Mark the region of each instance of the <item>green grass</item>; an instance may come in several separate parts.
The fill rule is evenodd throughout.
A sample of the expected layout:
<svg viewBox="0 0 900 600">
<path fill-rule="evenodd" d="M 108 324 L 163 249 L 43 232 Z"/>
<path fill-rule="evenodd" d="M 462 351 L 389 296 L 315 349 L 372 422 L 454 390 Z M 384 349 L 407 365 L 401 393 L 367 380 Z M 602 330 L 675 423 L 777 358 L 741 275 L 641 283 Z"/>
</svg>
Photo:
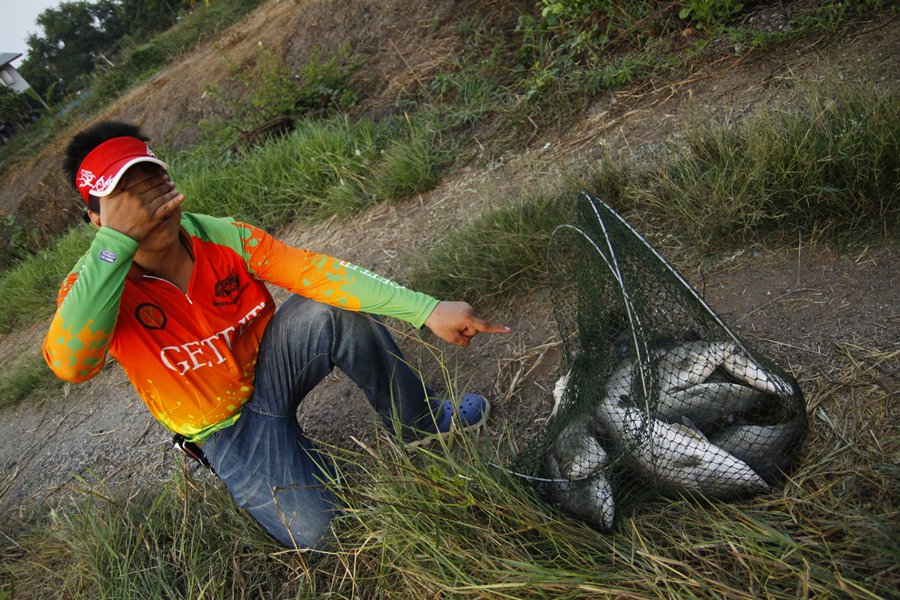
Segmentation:
<svg viewBox="0 0 900 600">
<path fill-rule="evenodd" d="M 73 265 L 88 248 L 92 235 L 89 227 L 79 227 L 58 238 L 55 244 L 16 264 L 0 276 L 0 332 L 9 332 L 42 320 L 49 320 L 54 310 L 60 284 Z M 47 367 L 38 347 L 10 360 L 0 375 L 0 408 L 15 405 L 28 398 L 44 396 L 59 389 L 63 385 Z"/>
<path fill-rule="evenodd" d="M 597 92 L 607 89 L 617 89 L 633 81 L 651 77 L 661 77 L 696 53 L 679 41 L 679 34 L 684 24 L 670 15 L 676 3 L 647 0 L 628 0 L 613 2 L 600 0 L 584 2 L 545 2 L 544 5 L 570 5 L 559 14 L 541 12 L 541 16 L 524 15 L 519 18 L 516 32 L 521 35 L 516 50 L 518 67 L 517 80 L 510 84 L 509 110 L 513 121 L 520 120 L 525 116 L 539 123 L 556 124 L 567 120 L 587 108 Z"/>
<path fill-rule="evenodd" d="M 424 124 L 390 120 L 376 122 L 365 120 L 356 121 L 340 116 L 327 119 L 302 119 L 291 133 L 250 148 L 238 148 L 222 157 L 215 146 L 201 146 L 171 160 L 173 175 L 180 189 L 187 196 L 186 210 L 223 216 L 228 215 L 266 227 L 274 227 L 295 218 L 310 220 L 322 219 L 335 214 L 349 214 L 381 201 L 399 198 L 434 187 L 447 161 L 447 154 L 436 134 Z"/>
<path fill-rule="evenodd" d="M 257 47 L 255 61 L 240 67 L 224 60 L 230 73 L 227 79 L 216 86 L 210 86 L 206 90 L 221 108 L 221 112 L 201 121 L 200 127 L 204 140 L 203 145 L 227 150 L 257 146 L 267 141 L 273 132 L 289 130 L 295 120 L 313 117 L 326 117 L 351 107 L 357 101 L 356 96 L 348 86 L 348 79 L 362 62 L 348 60 L 349 46 L 344 46 L 327 60 L 321 60 L 316 52 L 295 74 L 279 54 L 268 48 Z"/>
<path fill-rule="evenodd" d="M 57 133 L 57 124 L 49 118 L 42 118 L 36 122 L 29 124 L 25 132 L 17 134 L 0 147 L 0 176 L 3 176 L 7 169 L 25 159 L 34 156 L 50 142 Z"/>
<path fill-rule="evenodd" d="M 523 441 L 507 431 L 495 439 L 467 434 L 427 448 L 406 449 L 385 438 L 370 446 L 331 449 L 345 483 L 332 483 L 347 505 L 345 516 L 335 523 L 338 540 L 325 554 L 298 555 L 278 549 L 231 501 L 213 477 L 189 478 L 180 470 L 162 489 L 138 491 L 100 489 L 78 499 L 61 502 L 43 522 L 7 522 L 1 547 L 0 589 L 16 589 L 22 596 L 122 598 L 163 597 L 230 597 L 265 593 L 277 598 L 352 597 L 375 598 L 572 598 L 614 596 L 632 598 L 702 598 L 889 597 L 900 579 L 895 542 L 899 437 L 884 434 L 874 446 L 869 431 L 887 433 L 897 430 L 886 404 L 891 392 L 886 385 L 862 385 L 874 368 L 896 365 L 897 355 L 854 347 L 829 373 L 803 373 L 813 427 L 800 465 L 780 490 L 744 501 L 726 503 L 693 498 L 658 499 L 622 516 L 612 534 L 600 534 L 539 501 L 531 488 L 496 465 L 498 449 L 512 449 Z M 857 389 L 853 406 L 844 400 L 847 389 Z"/>
<path fill-rule="evenodd" d="M 47 366 L 39 350 L 29 352 L 9 362 L 6 369 L 0 374 L 0 409 L 9 406 L 13 406 L 30 397 L 43 396 L 59 390 L 63 385 L 62 381 L 56 378 Z"/>
<path fill-rule="evenodd" d="M 54 310 L 59 288 L 65 276 L 89 246 L 92 238 L 92 230 L 86 226 L 81 226 L 58 238 L 54 244 L 40 251 L 32 257 L 18 263 L 0 275 L 0 332 L 7 332 L 17 327 L 28 325 L 51 316 Z"/>
<path fill-rule="evenodd" d="M 710 247 L 722 246 L 725 240 L 744 242 L 769 232 L 801 232 L 805 240 L 815 236 L 840 243 L 896 227 L 900 213 L 900 89 L 896 85 L 882 91 L 871 85 L 835 85 L 829 89 L 824 86 L 808 90 L 799 106 L 789 112 L 767 110 L 738 126 L 728 128 L 708 126 L 688 131 L 684 149 L 657 174 L 657 181 L 636 195 L 646 202 L 673 227 L 686 231 L 691 241 Z"/>
<path fill-rule="evenodd" d="M 410 277 L 414 287 L 440 298 L 453 297 L 463 298 L 479 304 L 492 299 L 510 297 L 522 291 L 523 287 L 532 288 L 544 279 L 544 265 L 549 237 L 555 227 L 571 216 L 569 201 L 575 198 L 567 192 L 556 192 L 523 199 L 498 209 L 489 211 L 479 216 L 468 226 L 451 232 L 414 259 Z"/>
<path fill-rule="evenodd" d="M 741 17 L 759 7 L 729 0 L 699 0 L 693 3 L 656 0 L 542 0 L 520 14 L 513 29 L 498 27 L 482 14 L 467 15 L 458 21 L 457 30 L 465 39 L 462 54 L 449 58 L 445 70 L 401 99 L 403 105 L 436 112 L 446 130 L 469 135 L 475 129 L 480 140 L 489 138 L 495 151 L 520 144 L 523 135 L 532 136 L 553 126 L 565 126 L 591 106 L 600 91 L 620 89 L 638 82 L 664 85 L 687 72 L 703 71 L 731 56 L 736 61 L 749 51 L 775 50 L 781 45 L 824 32 L 832 33 L 858 20 L 887 15 L 883 0 L 852 3 L 830 0 L 792 10 L 783 29 L 762 27 Z M 731 7 L 723 11 L 696 11 L 682 19 L 678 15 L 682 7 Z"/>
<path fill-rule="evenodd" d="M 28 563 L 46 568 L 40 572 L 19 571 L 13 574 L 5 570 L 0 578 L 21 597 L 37 594 L 47 598 L 219 598 L 260 595 L 297 586 L 289 581 L 290 559 L 274 554 L 277 550 L 261 530 L 241 516 L 227 492 L 208 482 L 193 481 L 182 471 L 177 472 L 161 489 L 142 489 L 126 496 L 115 496 L 110 490 L 100 489 L 70 504 L 58 506 L 33 529 L 17 532 L 23 536 L 18 547 L 4 547 L 3 563 L 7 565 Z"/>
</svg>

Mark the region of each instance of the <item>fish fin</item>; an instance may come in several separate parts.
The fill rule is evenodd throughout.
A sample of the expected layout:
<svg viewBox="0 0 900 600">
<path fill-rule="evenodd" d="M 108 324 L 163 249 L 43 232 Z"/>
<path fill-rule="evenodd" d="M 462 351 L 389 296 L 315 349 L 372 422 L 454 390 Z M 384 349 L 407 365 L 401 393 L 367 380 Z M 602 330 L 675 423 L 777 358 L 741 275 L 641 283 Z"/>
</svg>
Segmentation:
<svg viewBox="0 0 900 600">
<path fill-rule="evenodd" d="M 559 378 L 555 384 L 552 394 L 554 400 L 554 404 L 551 412 L 550 417 L 555 417 L 564 398 L 572 371 L 571 370 Z"/>
<path fill-rule="evenodd" d="M 682 415 L 681 420 L 683 425 L 690 429 L 694 435 L 698 436 L 707 443 L 709 443 L 709 441 L 705 434 L 699 428 L 691 419 L 684 415 Z"/>
<path fill-rule="evenodd" d="M 670 423 L 669 425 L 676 431 L 681 434 L 701 442 L 709 443 L 706 437 L 696 429 L 681 423 Z"/>
</svg>

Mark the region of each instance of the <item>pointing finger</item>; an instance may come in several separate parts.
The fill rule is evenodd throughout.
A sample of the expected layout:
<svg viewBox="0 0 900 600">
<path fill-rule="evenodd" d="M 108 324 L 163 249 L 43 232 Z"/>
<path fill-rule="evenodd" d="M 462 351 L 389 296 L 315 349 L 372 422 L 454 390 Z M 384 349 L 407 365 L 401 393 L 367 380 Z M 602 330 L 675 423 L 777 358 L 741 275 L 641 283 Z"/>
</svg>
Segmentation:
<svg viewBox="0 0 900 600">
<path fill-rule="evenodd" d="M 475 327 L 477 331 L 488 333 L 504 334 L 511 333 L 511 329 L 509 327 L 499 324 L 489 323 L 480 319 L 476 319 L 476 323 Z"/>
</svg>

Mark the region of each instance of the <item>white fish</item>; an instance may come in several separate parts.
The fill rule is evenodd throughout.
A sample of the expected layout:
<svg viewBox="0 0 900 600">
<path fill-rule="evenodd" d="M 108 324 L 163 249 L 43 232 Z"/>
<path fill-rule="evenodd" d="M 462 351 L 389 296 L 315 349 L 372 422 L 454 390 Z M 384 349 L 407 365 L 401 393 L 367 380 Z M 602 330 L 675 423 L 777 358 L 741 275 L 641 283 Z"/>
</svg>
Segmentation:
<svg viewBox="0 0 900 600">
<path fill-rule="evenodd" d="M 666 392 L 684 389 L 702 382 L 734 351 L 734 344 L 729 342 L 717 342 L 695 341 L 682 344 L 657 356 L 656 361 L 661 391 Z"/>
<path fill-rule="evenodd" d="M 767 371 L 747 356 L 741 353 L 735 348 L 725 357 L 721 363 L 722 368 L 733 377 L 763 392 L 785 397 L 793 395 L 793 387 L 778 376 Z"/>
<path fill-rule="evenodd" d="M 598 405 L 597 415 L 617 446 L 625 455 L 630 457 L 637 468 L 666 487 L 699 492 L 710 496 L 725 497 L 768 491 L 769 487 L 746 463 L 711 443 L 701 435 L 682 425 L 671 425 L 657 419 L 650 418 L 640 409 L 621 405 L 616 399 L 607 398 Z"/>
<path fill-rule="evenodd" d="M 680 421 L 684 416 L 702 428 L 736 415 L 749 413 L 763 405 L 770 396 L 757 389 L 742 384 L 726 382 L 707 382 L 694 385 L 684 389 L 661 393 L 655 407 L 654 416 L 668 422 Z"/>
<path fill-rule="evenodd" d="M 634 376 L 633 370 L 634 368 L 634 363 L 630 361 L 622 364 L 614 371 L 608 380 L 606 386 L 606 398 L 615 399 L 617 402 L 631 395 Z"/>
<path fill-rule="evenodd" d="M 800 413 L 786 422 L 774 425 L 736 425 L 725 429 L 711 436 L 712 442 L 749 464 L 767 483 L 777 483 L 788 470 L 797 456 L 800 445 L 805 437 L 807 426 L 805 414 Z"/>
<path fill-rule="evenodd" d="M 615 516 L 615 506 L 612 488 L 603 471 L 597 471 L 589 480 L 577 482 L 568 481 L 561 478 L 559 466 L 552 454 L 547 454 L 545 461 L 545 472 L 550 481 L 541 482 L 541 486 L 550 500 L 559 504 L 560 508 L 576 517 L 589 522 L 603 529 L 608 530 L 612 528 Z"/>
<path fill-rule="evenodd" d="M 606 465 L 608 461 L 608 455 L 593 434 L 591 425 L 585 416 L 576 416 L 558 432 L 551 449 L 551 453 L 558 463 L 562 477 L 573 480 L 586 478 L 599 469 Z"/>
</svg>

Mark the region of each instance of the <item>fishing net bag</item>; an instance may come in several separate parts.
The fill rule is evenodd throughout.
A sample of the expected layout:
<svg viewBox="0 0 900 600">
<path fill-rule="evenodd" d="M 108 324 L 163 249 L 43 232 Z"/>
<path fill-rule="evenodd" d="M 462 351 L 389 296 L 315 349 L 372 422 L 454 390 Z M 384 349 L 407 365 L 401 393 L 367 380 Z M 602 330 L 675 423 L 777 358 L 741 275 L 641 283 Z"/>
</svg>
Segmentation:
<svg viewBox="0 0 900 600">
<path fill-rule="evenodd" d="M 550 240 L 548 260 L 555 312 L 564 350 L 554 396 L 554 410 L 547 429 L 514 458 L 514 469 L 534 483 L 542 497 L 601 529 L 611 529 L 617 516 L 629 513 L 637 503 L 661 494 L 690 493 L 723 500 L 766 492 L 779 483 L 795 461 L 807 432 L 805 401 L 795 380 L 733 332 L 678 272 L 620 216 L 601 201 L 584 193 L 578 200 L 576 222 L 558 227 Z"/>
</svg>

